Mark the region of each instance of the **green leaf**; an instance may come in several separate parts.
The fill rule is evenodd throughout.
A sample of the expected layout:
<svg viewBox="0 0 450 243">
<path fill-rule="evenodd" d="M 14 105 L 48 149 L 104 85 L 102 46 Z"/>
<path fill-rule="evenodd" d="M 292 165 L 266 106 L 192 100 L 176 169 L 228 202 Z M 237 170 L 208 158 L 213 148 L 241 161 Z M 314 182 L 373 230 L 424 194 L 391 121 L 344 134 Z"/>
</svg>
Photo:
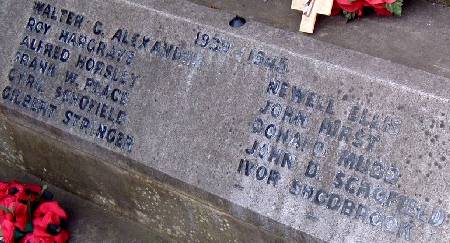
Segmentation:
<svg viewBox="0 0 450 243">
<path fill-rule="evenodd" d="M 386 4 L 386 9 L 392 13 L 397 16 L 401 16 L 402 14 L 402 12 L 403 0 L 398 0 L 390 4 Z"/>
<path fill-rule="evenodd" d="M 21 232 L 21 231 L 16 229 L 14 232 L 14 236 L 15 242 L 18 242 L 20 238 L 23 238 L 21 237 L 25 236 L 25 233 Z"/>
<path fill-rule="evenodd" d="M 28 233 L 34 232 L 33 231 L 33 226 L 31 222 L 32 221 L 28 222 L 26 226 L 25 231 L 20 231 L 22 230 L 16 229 L 14 232 L 14 236 L 15 242 L 19 242 L 19 239 L 23 237 Z"/>
<path fill-rule="evenodd" d="M 343 11 L 343 13 L 347 20 L 348 21 L 355 19 L 357 15 L 356 12 L 351 12 Z"/>
<path fill-rule="evenodd" d="M 8 208 L 3 206 L 0 206 L 0 210 L 3 211 L 7 212 L 5 213 L 10 213 L 11 215 L 12 211 Z"/>
<path fill-rule="evenodd" d="M 32 232 L 33 230 L 33 225 L 31 221 L 29 221 L 26 226 L 25 231 L 26 232 Z"/>
</svg>

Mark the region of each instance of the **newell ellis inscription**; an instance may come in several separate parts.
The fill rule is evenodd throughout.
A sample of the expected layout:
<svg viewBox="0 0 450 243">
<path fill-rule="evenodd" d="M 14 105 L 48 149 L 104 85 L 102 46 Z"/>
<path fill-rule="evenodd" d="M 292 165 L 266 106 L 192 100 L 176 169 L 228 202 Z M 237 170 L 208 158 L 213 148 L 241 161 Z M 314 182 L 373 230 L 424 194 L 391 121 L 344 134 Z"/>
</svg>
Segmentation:
<svg viewBox="0 0 450 243">
<path fill-rule="evenodd" d="M 411 240 L 411 235 L 416 221 L 437 227 L 443 224 L 447 213 L 438 206 L 417 200 L 414 196 L 404 195 L 396 190 L 396 185 L 401 175 L 400 169 L 396 166 L 396 162 L 371 153 L 378 144 L 383 142 L 383 136 L 396 136 L 401 130 L 401 119 L 388 115 L 383 117 L 377 111 L 373 112 L 358 105 L 346 108 L 349 112 L 345 120 L 334 119 L 334 107 L 338 105 L 333 97 L 325 97 L 317 92 L 276 80 L 270 80 L 265 91 L 270 99 L 258 110 L 259 114 L 251 124 L 249 130 L 258 136 L 245 152 L 248 159 L 241 159 L 237 171 L 246 176 L 250 176 L 266 184 L 276 186 L 284 173 L 299 165 L 304 169 L 301 174 L 295 175 L 290 183 L 289 192 L 297 198 L 319 206 L 325 210 L 330 210 L 350 219 L 376 227 L 405 240 Z M 321 161 L 327 160 L 327 150 L 336 150 L 337 158 L 330 160 L 338 166 L 327 186 L 315 185 L 309 180 L 320 176 L 322 168 L 328 166 Z M 343 150 L 332 149 L 333 142 L 347 144 Z M 320 116 L 320 122 L 312 123 L 312 116 Z M 389 209 L 397 211 L 395 216 L 387 212 Z M 365 204 L 370 201 L 377 206 L 369 207 Z M 306 134 L 308 130 L 314 132 L 312 136 Z"/>
<path fill-rule="evenodd" d="M 11 37 L 11 55 L 3 58 L 8 65 L 1 67 L 1 106 L 55 127 L 114 153 L 118 153 L 136 162 L 160 171 L 180 181 L 190 184 L 241 207 L 290 227 L 329 242 L 429 241 L 446 242 L 450 241 L 448 218 L 449 207 L 446 156 L 446 142 L 450 141 L 447 122 L 448 101 L 438 95 L 404 88 L 392 78 L 377 78 L 378 72 L 391 66 L 353 52 L 347 54 L 356 60 L 367 60 L 367 70 L 354 70 L 338 58 L 347 51 L 315 42 L 316 49 L 305 46 L 302 53 L 296 52 L 305 40 L 300 36 L 264 33 L 267 27 L 252 22 L 235 30 L 219 17 L 211 15 L 218 23 L 207 23 L 174 14 L 154 9 L 150 3 L 119 0 L 110 2 L 81 0 L 79 6 L 73 6 L 66 1 L 20 1 L 24 7 L 17 19 L 17 37 Z M 403 73 L 413 73 L 410 83 L 419 83 L 426 78 L 439 78 L 397 65 Z"/>
</svg>

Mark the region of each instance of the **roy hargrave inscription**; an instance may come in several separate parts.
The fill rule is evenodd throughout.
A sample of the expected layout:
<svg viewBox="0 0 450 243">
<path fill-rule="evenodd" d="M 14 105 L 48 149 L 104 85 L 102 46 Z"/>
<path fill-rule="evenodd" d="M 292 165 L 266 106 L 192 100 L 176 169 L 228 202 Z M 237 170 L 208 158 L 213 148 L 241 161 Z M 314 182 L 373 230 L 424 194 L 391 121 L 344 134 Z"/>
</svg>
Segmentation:
<svg viewBox="0 0 450 243">
<path fill-rule="evenodd" d="M 205 55 L 215 55 L 236 63 L 254 66 L 270 73 L 268 79 L 260 87 L 266 98 L 255 111 L 256 115 L 249 125 L 249 136 L 253 139 L 242 151 L 242 158 L 236 161 L 236 172 L 240 176 L 252 178 L 257 186 L 275 187 L 282 190 L 280 181 L 287 185 L 285 193 L 302 203 L 315 205 L 316 210 L 325 210 L 338 217 L 346 217 L 356 224 L 366 224 L 406 240 L 413 240 L 415 229 L 424 225 L 439 227 L 445 222 L 447 213 L 432 202 L 419 200 L 413 196 L 400 193 L 397 186 L 402 174 L 397 161 L 381 157 L 373 152 L 388 138 L 399 134 L 402 129 L 402 120 L 394 115 L 383 115 L 360 104 L 341 103 L 336 98 L 308 87 L 286 81 L 284 77 L 289 73 L 289 59 L 258 48 L 240 46 L 216 30 L 196 29 L 190 40 L 183 40 L 177 43 L 167 38 L 124 28 L 109 29 L 107 23 L 73 11 L 40 1 L 31 2 L 31 14 L 23 24 L 24 32 L 12 57 L 13 65 L 8 71 L 8 85 L 1 90 L 2 102 L 41 120 L 47 121 L 83 136 L 91 137 L 98 143 L 125 154 L 131 153 L 139 141 L 129 127 L 131 120 L 128 107 L 133 100 L 134 88 L 145 78 L 135 70 L 138 60 L 151 58 L 176 64 L 187 69 L 202 67 Z M 323 170 L 333 174 L 327 181 L 320 181 Z M 346 116 L 337 115 L 336 110 L 343 107 L 347 110 Z M 337 148 L 336 143 L 345 145 Z"/>
<path fill-rule="evenodd" d="M 148 56 L 169 60 L 187 67 L 200 65 L 199 55 L 195 52 L 163 40 L 152 38 L 150 34 L 135 32 L 122 28 L 115 29 L 110 36 L 105 35 L 107 24 L 97 20 L 89 21 L 87 17 L 79 13 L 40 1 L 33 1 L 32 6 L 32 14 L 24 25 L 25 32 L 21 39 L 14 57 L 14 65 L 9 71 L 8 77 L 10 84 L 2 90 L 2 100 L 31 115 L 56 122 L 80 134 L 94 137 L 97 141 L 120 151 L 128 153 L 132 151 L 135 144 L 135 135 L 127 133 L 127 126 L 130 121 L 127 106 L 132 97 L 133 88 L 143 77 L 133 70 L 137 55 Z M 199 33 L 196 42 L 198 46 L 221 52 L 227 52 L 231 44 L 214 37 L 210 39 L 208 35 Z"/>
<path fill-rule="evenodd" d="M 290 84 L 270 77 L 264 91 L 269 98 L 259 108 L 258 115 L 250 124 L 250 133 L 256 135 L 254 140 L 244 151 L 244 158 L 240 159 L 237 168 L 237 173 L 251 177 L 265 185 L 277 187 L 281 179 L 297 166 L 301 166 L 303 173 L 289 178 L 289 194 L 299 200 L 316 205 L 324 210 L 334 211 L 338 215 L 349 218 L 353 221 L 367 224 L 394 235 L 400 239 L 409 240 L 413 239 L 414 228 L 422 224 L 428 224 L 437 228 L 445 222 L 447 213 L 442 209 L 408 195 L 404 195 L 395 190 L 402 173 L 394 161 L 388 161 L 371 153 L 383 140 L 383 136 L 395 136 L 400 132 L 402 123 L 400 119 L 392 115 L 382 116 L 376 111 L 371 111 L 359 105 L 353 105 L 347 108 L 349 114 L 343 119 L 335 118 L 335 107 L 339 105 L 334 98 L 307 88 Z M 332 169 L 337 167 L 332 180 L 328 182 L 329 187 L 317 186 L 313 179 L 318 179 L 322 169 L 329 166 L 322 163 L 327 157 L 332 141 L 346 144 L 345 149 L 338 149 Z M 314 117 L 319 117 L 319 122 L 312 122 Z M 306 159 L 307 163 L 298 163 Z"/>
<path fill-rule="evenodd" d="M 131 152 L 134 144 L 134 135 L 126 133 L 123 129 L 128 124 L 128 116 L 126 108 L 130 92 L 139 76 L 132 71 L 132 63 L 135 53 L 140 47 L 126 47 L 116 44 L 120 41 L 114 36 L 108 44 L 100 39 L 102 22 L 95 22 L 92 28 L 92 36 L 80 32 L 82 28 L 86 23 L 86 17 L 78 13 L 42 2 L 36 1 L 33 5 L 33 11 L 25 26 L 25 33 L 20 42 L 14 58 L 14 66 L 10 69 L 8 77 L 10 84 L 2 90 L 2 99 L 16 105 L 20 109 L 29 111 L 36 116 L 41 116 L 76 129 L 80 133 L 87 134 L 105 142 L 120 150 Z M 58 86 L 51 85 L 60 82 Z"/>
</svg>

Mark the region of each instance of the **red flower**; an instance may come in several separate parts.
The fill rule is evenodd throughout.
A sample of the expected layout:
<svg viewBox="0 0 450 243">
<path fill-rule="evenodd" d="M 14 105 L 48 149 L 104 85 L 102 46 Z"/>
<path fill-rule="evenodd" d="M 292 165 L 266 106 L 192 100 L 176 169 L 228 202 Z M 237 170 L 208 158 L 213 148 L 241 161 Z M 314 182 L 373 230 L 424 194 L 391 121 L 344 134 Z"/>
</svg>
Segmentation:
<svg viewBox="0 0 450 243">
<path fill-rule="evenodd" d="M 39 198 L 42 194 L 42 187 L 35 184 L 22 184 L 15 181 L 7 183 L 0 181 L 0 230 L 3 237 L 3 242 L 8 243 L 14 243 L 15 230 L 17 229 L 23 232 L 28 231 L 27 226 L 30 221 L 30 212 L 28 206 Z M 56 201 L 48 201 L 40 204 L 33 213 L 34 217 L 32 221 L 33 227 L 33 232 L 28 234 L 19 241 L 23 243 L 64 243 L 68 241 L 69 237 L 69 232 L 61 228 L 61 222 L 68 219 L 67 213 L 62 209 Z M 48 199 L 44 193 L 44 198 Z"/>
<path fill-rule="evenodd" d="M 4 221 L 8 221 L 12 223 L 19 229 L 23 231 L 26 229 L 26 226 L 29 219 L 28 209 L 27 205 L 24 204 L 17 201 L 15 197 L 11 196 L 10 196 L 0 200 L 0 205 L 5 208 L 4 210 L 0 210 L 0 223 L 4 224 L 3 223 Z"/>
<path fill-rule="evenodd" d="M 356 0 L 352 1 L 346 0 L 334 0 L 333 8 L 334 7 L 338 9 L 341 9 L 347 12 L 352 13 L 356 13 L 361 16 L 363 15 L 362 10 L 364 6 L 364 1 L 362 0 Z"/>
<path fill-rule="evenodd" d="M 32 233 L 28 234 L 20 240 L 20 243 L 65 243 L 69 240 L 70 236 L 69 232 L 64 230 L 62 230 L 56 235 L 50 235 L 36 230 Z"/>
<path fill-rule="evenodd" d="M 392 14 L 392 12 L 391 12 L 385 8 L 385 4 L 380 4 L 376 5 L 372 5 L 372 7 L 373 7 L 376 14 L 380 16 L 391 16 Z"/>
<path fill-rule="evenodd" d="M 14 181 L 10 183 L 10 187 L 9 191 L 11 195 L 13 191 L 17 191 L 14 195 L 19 200 L 30 201 L 28 200 L 34 201 L 42 190 L 41 186 L 34 184 L 21 184 L 15 181 Z"/>
<path fill-rule="evenodd" d="M 380 16 L 390 16 L 393 14 L 386 8 L 386 4 L 391 4 L 396 2 L 398 0 L 334 0 L 333 8 L 332 11 L 332 15 L 336 15 L 341 13 L 342 10 L 348 13 L 353 13 L 359 15 L 357 16 L 362 16 L 364 7 L 369 7 L 373 8 L 376 14 Z"/>
<path fill-rule="evenodd" d="M 391 16 L 392 14 L 393 13 L 386 9 L 386 4 L 391 4 L 397 1 L 398 0 L 365 0 L 366 4 L 366 6 L 369 6 L 374 8 L 376 14 L 380 16 Z"/>
<path fill-rule="evenodd" d="M 67 220 L 68 216 L 66 212 L 59 206 L 58 202 L 54 201 L 44 202 L 35 210 L 34 214 L 33 225 L 35 230 L 42 232 L 47 232 L 49 225 L 54 225 L 59 226 L 62 220 Z"/>
<path fill-rule="evenodd" d="M 0 212 L 0 223 L 1 229 L 3 236 L 3 241 L 6 243 L 14 243 L 14 232 L 16 227 L 23 231 L 26 229 L 27 222 L 29 217 L 28 210 L 27 206 L 17 201 L 15 197 L 11 196 L 7 196 L 0 200 L 0 205 L 4 208 Z"/>
<path fill-rule="evenodd" d="M 15 228 L 14 223 L 8 220 L 2 220 L 1 225 L 1 229 L 3 237 L 3 242 L 6 243 L 14 243 L 14 234 Z"/>
<path fill-rule="evenodd" d="M 383 5 L 387 3 L 388 4 L 390 4 L 395 2 L 398 0 L 366 0 L 364 1 L 371 5 L 383 4 Z"/>
<path fill-rule="evenodd" d="M 40 186 L 36 184 L 22 184 L 16 181 L 13 181 L 8 183 L 2 182 L 0 182 L 0 199 L 3 198 L 10 196 L 14 196 L 18 200 L 27 201 L 32 200 L 30 201 L 34 201 L 42 190 L 41 186 Z"/>
<path fill-rule="evenodd" d="M 5 197 L 9 195 L 8 192 L 9 187 L 9 183 L 4 182 L 0 182 L 0 199 Z"/>
<path fill-rule="evenodd" d="M 63 243 L 67 242 L 70 236 L 68 231 L 62 230 L 60 226 L 62 220 L 67 220 L 68 216 L 66 212 L 59 206 L 58 202 L 54 201 L 51 201 L 40 204 L 34 213 L 33 225 L 34 229 L 33 233 L 28 234 L 23 238 L 21 239 L 20 243 Z"/>
</svg>

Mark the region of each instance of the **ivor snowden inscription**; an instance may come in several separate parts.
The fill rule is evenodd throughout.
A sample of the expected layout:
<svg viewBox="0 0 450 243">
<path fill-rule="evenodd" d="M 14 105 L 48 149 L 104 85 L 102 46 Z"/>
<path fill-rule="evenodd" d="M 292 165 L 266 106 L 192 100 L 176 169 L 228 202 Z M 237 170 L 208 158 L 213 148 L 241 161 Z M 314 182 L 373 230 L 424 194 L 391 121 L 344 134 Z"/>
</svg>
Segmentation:
<svg viewBox="0 0 450 243">
<path fill-rule="evenodd" d="M 450 141 L 446 129 L 448 125 L 448 101 L 438 96 L 401 87 L 335 64 L 325 62 L 288 50 L 281 41 L 269 44 L 263 39 L 252 39 L 251 27 L 235 30 L 225 24 L 221 28 L 152 8 L 137 1 L 112 1 L 111 6 L 101 1 L 80 1 L 79 6 L 71 6 L 67 1 L 20 1 L 16 3 L 7 0 L 9 8 L 21 6 L 15 23 L 5 24 L 1 30 L 15 27 L 18 34 L 5 37 L 10 56 L 2 57 L 1 106 L 13 110 L 151 167 L 263 216 L 326 241 L 335 242 L 380 242 L 425 241 L 448 242 L 449 189 L 446 142 Z"/>
<path fill-rule="evenodd" d="M 411 240 L 411 235 L 416 221 L 437 227 L 444 223 L 446 212 L 438 206 L 431 205 L 427 202 L 421 202 L 412 196 L 399 193 L 395 187 L 401 175 L 401 170 L 396 166 L 397 162 L 369 154 L 382 141 L 383 136 L 394 136 L 400 132 L 402 123 L 398 117 L 380 115 L 377 111 L 371 111 L 357 105 L 348 108 L 349 112 L 345 120 L 335 119 L 333 109 L 337 104 L 332 96 L 325 98 L 322 94 L 280 81 L 271 80 L 267 86 L 266 91 L 271 98 L 258 110 L 258 115 L 250 126 L 251 132 L 258 135 L 254 142 L 245 150 L 246 156 L 239 161 L 238 172 L 275 187 L 281 179 L 283 171 L 289 170 L 298 165 L 298 158 L 305 157 L 310 158 L 304 173 L 294 176 L 289 187 L 290 194 L 300 200 L 317 205 L 324 210 L 334 211 L 341 216 L 351 218 L 352 221 L 365 223 L 374 227 L 378 227 L 405 240 Z M 327 159 L 326 152 L 334 140 L 348 145 L 337 152 L 337 159 L 333 161 L 337 166 L 333 179 L 324 185 L 314 185 L 304 179 L 318 177 L 322 168 L 328 166 L 320 162 Z M 321 122 L 314 124 L 309 123 L 313 115 L 321 117 Z M 310 129 L 316 132 L 315 136 L 304 135 L 304 129 Z M 397 215 L 388 214 L 389 207 L 395 209 Z M 370 201 L 377 206 L 371 208 L 366 204 Z M 285 105 L 287 100 L 291 101 L 289 105 Z M 328 138 L 328 144 L 323 138 Z"/>
</svg>

